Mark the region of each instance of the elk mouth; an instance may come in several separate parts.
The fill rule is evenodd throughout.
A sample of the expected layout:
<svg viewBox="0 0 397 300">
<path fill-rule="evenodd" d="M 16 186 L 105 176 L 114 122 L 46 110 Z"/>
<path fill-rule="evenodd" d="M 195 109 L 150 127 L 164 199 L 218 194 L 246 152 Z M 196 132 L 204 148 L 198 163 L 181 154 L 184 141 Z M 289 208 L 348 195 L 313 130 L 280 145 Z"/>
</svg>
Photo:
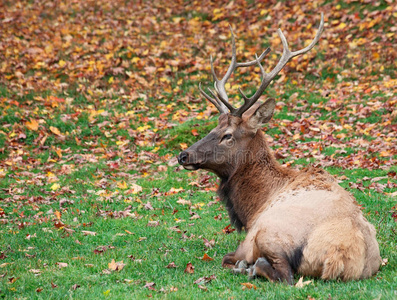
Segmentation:
<svg viewBox="0 0 397 300">
<path fill-rule="evenodd" d="M 200 164 L 185 164 L 187 165 L 183 165 L 184 169 L 192 171 L 198 170 L 200 168 L 199 165 Z"/>
</svg>

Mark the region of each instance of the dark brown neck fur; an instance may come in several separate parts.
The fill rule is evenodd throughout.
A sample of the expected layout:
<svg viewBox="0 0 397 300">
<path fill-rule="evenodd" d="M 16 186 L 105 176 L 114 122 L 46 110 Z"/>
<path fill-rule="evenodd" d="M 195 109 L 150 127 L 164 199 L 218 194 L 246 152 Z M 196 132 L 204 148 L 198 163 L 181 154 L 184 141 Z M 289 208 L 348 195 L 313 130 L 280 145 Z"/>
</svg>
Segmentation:
<svg viewBox="0 0 397 300">
<path fill-rule="evenodd" d="M 224 202 L 227 208 L 231 222 L 240 232 L 243 227 L 248 230 L 258 211 L 263 210 L 271 194 L 278 190 L 289 181 L 289 178 L 294 177 L 295 171 L 281 167 L 272 155 L 262 132 L 259 130 L 253 139 L 252 139 L 248 148 L 253 152 L 248 161 L 240 161 L 235 167 L 229 176 L 221 178 L 221 183 L 217 193 Z"/>
</svg>

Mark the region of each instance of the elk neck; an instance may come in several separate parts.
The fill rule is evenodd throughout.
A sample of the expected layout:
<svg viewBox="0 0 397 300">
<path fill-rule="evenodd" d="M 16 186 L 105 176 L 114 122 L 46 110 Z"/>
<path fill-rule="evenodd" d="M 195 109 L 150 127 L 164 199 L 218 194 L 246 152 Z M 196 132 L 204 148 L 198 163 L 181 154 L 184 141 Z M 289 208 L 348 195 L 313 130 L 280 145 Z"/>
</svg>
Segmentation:
<svg viewBox="0 0 397 300">
<path fill-rule="evenodd" d="M 293 170 L 284 168 L 277 162 L 272 153 L 261 130 L 258 130 L 256 134 L 249 144 L 248 148 L 251 154 L 244 159 L 237 160 L 235 166 L 232 166 L 230 173 L 221 177 L 221 182 L 218 191 L 219 196 L 226 205 L 232 223 L 240 232 L 243 228 L 247 231 L 250 227 L 250 223 L 254 221 L 257 213 L 263 210 L 270 202 L 271 196 L 289 182 L 292 177 L 296 174 Z"/>
</svg>

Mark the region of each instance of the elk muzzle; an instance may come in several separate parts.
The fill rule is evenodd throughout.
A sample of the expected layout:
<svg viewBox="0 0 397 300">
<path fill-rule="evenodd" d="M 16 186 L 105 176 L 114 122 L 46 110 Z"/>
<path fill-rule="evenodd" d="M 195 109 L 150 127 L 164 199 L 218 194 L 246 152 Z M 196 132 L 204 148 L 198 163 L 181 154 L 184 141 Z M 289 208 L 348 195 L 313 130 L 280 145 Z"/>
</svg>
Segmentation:
<svg viewBox="0 0 397 300">
<path fill-rule="evenodd" d="M 186 170 L 197 170 L 199 167 L 199 165 L 190 162 L 191 160 L 192 153 L 190 153 L 187 151 L 183 151 L 179 154 L 178 159 L 178 163 L 183 166 Z"/>
</svg>

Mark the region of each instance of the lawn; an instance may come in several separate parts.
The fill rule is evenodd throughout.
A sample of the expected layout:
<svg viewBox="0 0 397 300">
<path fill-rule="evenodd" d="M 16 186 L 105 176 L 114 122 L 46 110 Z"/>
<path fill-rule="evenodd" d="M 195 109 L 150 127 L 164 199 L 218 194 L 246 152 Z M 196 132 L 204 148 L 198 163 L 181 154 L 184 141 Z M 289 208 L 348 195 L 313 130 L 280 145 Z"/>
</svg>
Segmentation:
<svg viewBox="0 0 397 300">
<path fill-rule="evenodd" d="M 390 0 L 363 4 L 357 1 L 332 1 L 256 3 L 252 1 L 176 1 L 172 3 L 156 1 L 5 1 L 0 8 L 0 297 L 8 299 L 56 299 L 68 297 L 75 299 L 127 298 L 214 299 L 396 299 L 397 295 L 397 71 L 396 26 L 397 9 Z M 378 274 L 367 280 L 347 282 L 327 281 L 305 277 L 303 287 L 274 284 L 262 279 L 249 280 L 245 275 L 235 275 L 221 267 L 222 256 L 234 250 L 245 237 L 231 227 L 227 212 L 216 194 L 218 179 L 206 171 L 189 172 L 178 166 L 176 158 L 179 152 L 206 135 L 217 124 L 218 110 L 199 96 L 198 83 L 211 87 L 209 56 L 214 56 L 216 73 L 225 74 L 231 54 L 229 23 L 237 36 L 238 61 L 249 61 L 269 46 L 272 50 L 263 63 L 265 70 L 271 71 L 283 50 L 275 30 L 281 27 L 292 49 L 303 48 L 314 35 L 320 19 L 320 11 L 325 13 L 325 30 L 318 44 L 306 55 L 293 59 L 267 89 L 263 98 L 275 96 L 277 103 L 274 119 L 263 129 L 279 162 L 287 167 L 302 168 L 310 164 L 327 170 L 356 198 L 368 220 L 376 227 L 383 265 Z M 233 105 L 239 106 L 238 86 L 251 96 L 260 83 L 259 67 L 238 70 L 228 87 Z"/>
</svg>

